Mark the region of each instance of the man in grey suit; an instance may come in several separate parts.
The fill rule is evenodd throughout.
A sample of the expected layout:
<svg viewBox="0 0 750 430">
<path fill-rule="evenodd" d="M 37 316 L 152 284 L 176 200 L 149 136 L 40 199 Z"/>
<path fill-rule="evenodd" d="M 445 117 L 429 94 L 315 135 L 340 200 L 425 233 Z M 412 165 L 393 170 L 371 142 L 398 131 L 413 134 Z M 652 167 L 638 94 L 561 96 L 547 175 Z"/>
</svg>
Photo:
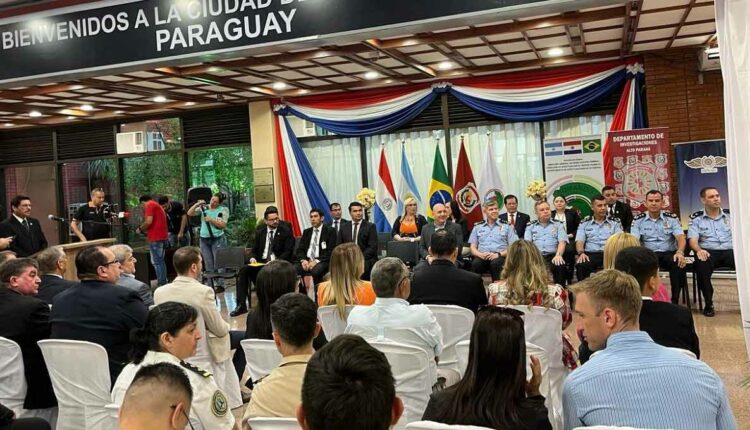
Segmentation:
<svg viewBox="0 0 750 430">
<path fill-rule="evenodd" d="M 429 253 L 430 241 L 434 232 L 444 229 L 452 233 L 456 239 L 458 256 L 460 255 L 463 244 L 463 234 L 460 226 L 448 220 L 448 211 L 446 206 L 441 203 L 436 203 L 432 208 L 434 218 L 432 223 L 426 225 L 422 228 L 419 246 L 420 261 L 414 269 L 415 272 L 424 268 L 431 264 L 435 257 Z"/>
<path fill-rule="evenodd" d="M 135 278 L 135 266 L 136 260 L 133 255 L 133 251 L 130 246 L 122 244 L 109 246 L 109 249 L 114 253 L 116 260 L 120 263 L 122 270 L 120 277 L 117 281 L 117 285 L 125 287 L 138 293 L 146 306 L 150 306 L 154 305 L 154 299 L 150 286 Z"/>
</svg>

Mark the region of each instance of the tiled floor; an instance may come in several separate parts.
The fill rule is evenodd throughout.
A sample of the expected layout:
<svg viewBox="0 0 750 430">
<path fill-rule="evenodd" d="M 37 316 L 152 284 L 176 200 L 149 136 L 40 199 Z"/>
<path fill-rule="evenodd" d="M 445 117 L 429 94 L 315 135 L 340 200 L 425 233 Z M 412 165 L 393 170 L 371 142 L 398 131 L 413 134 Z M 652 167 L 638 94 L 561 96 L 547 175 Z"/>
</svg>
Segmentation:
<svg viewBox="0 0 750 430">
<path fill-rule="evenodd" d="M 740 429 L 750 430 L 750 387 L 745 388 L 740 386 L 740 381 L 750 374 L 750 368 L 744 340 L 740 315 L 738 311 L 718 311 L 714 318 L 707 318 L 696 311 L 694 317 L 697 331 L 700 339 L 701 353 L 701 359 L 712 367 L 721 377 L 725 385 L 736 418 Z M 244 330 L 245 326 L 246 315 L 230 318 L 227 314 L 235 307 L 236 301 L 234 288 L 230 286 L 225 293 L 219 295 L 219 303 L 223 317 L 231 321 L 232 329 Z M 576 344 L 575 327 L 575 320 L 567 330 Z M 242 407 L 234 411 L 239 420 L 242 415 Z M 257 303 L 253 296 L 253 305 Z"/>
</svg>

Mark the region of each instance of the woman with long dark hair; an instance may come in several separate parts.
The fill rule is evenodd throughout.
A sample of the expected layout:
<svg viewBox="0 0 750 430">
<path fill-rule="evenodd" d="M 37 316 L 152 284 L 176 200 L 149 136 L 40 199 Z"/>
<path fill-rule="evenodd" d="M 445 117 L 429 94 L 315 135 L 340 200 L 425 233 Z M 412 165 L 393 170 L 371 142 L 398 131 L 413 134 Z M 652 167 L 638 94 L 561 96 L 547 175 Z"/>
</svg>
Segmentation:
<svg viewBox="0 0 750 430">
<path fill-rule="evenodd" d="M 422 419 L 453 425 L 471 425 L 506 430 L 552 430 L 544 404 L 545 398 L 538 392 L 541 381 L 541 368 L 539 360 L 531 357 L 532 378 L 526 382 L 526 348 L 524 326 L 521 312 L 514 309 L 489 306 L 479 309 L 472 329 L 467 368 L 464 377 L 456 385 L 432 394 Z"/>
<path fill-rule="evenodd" d="M 256 292 L 259 306 L 249 312 L 247 317 L 245 339 L 272 339 L 272 330 L 270 316 L 271 305 L 280 297 L 286 293 L 295 292 L 298 282 L 296 270 L 292 264 L 284 260 L 275 260 L 266 264 L 259 272 L 256 279 Z"/>
<path fill-rule="evenodd" d="M 139 369 L 144 366 L 163 362 L 170 363 L 182 368 L 189 378 L 193 392 L 192 406 L 189 412 L 190 422 L 199 424 L 203 429 L 238 429 L 224 393 L 218 387 L 210 373 L 195 366 L 189 364 L 184 361 L 194 355 L 201 335 L 196 325 L 198 314 L 197 310 L 191 306 L 175 302 L 165 302 L 150 310 L 143 328 L 133 330 L 130 336 L 131 348 L 130 355 L 131 363 L 126 366 L 120 374 L 112 390 L 112 402 L 121 406 L 127 390 Z M 188 410 L 182 412 L 188 415 Z"/>
</svg>

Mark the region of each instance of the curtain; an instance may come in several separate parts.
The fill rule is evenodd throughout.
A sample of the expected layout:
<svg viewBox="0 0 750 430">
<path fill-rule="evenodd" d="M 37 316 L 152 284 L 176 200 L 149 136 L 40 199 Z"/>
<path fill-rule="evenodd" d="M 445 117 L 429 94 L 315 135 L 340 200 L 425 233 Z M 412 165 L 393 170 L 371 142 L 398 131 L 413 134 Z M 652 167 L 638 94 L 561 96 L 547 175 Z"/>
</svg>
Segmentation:
<svg viewBox="0 0 750 430">
<path fill-rule="evenodd" d="M 607 114 L 605 115 L 590 115 L 566 118 L 544 122 L 544 138 L 549 139 L 584 136 L 601 136 L 603 143 L 606 139 L 606 136 L 613 120 L 613 114 Z"/>
<path fill-rule="evenodd" d="M 505 194 L 515 194 L 518 198 L 520 211 L 533 215 L 533 201 L 525 196 L 525 191 L 529 181 L 543 178 L 542 159 L 542 148 L 539 124 L 531 122 L 515 122 L 472 127 L 459 127 L 451 129 L 451 149 L 453 176 L 455 177 L 461 141 L 463 136 L 470 165 L 476 182 L 481 176 L 482 162 L 487 150 L 488 140 L 492 142 L 495 161 L 499 167 L 501 178 L 505 188 Z"/>
<path fill-rule="evenodd" d="M 339 202 L 345 209 L 362 187 L 362 168 L 360 160 L 360 139 L 356 137 L 349 137 L 300 143 L 304 152 L 330 203 Z"/>
</svg>

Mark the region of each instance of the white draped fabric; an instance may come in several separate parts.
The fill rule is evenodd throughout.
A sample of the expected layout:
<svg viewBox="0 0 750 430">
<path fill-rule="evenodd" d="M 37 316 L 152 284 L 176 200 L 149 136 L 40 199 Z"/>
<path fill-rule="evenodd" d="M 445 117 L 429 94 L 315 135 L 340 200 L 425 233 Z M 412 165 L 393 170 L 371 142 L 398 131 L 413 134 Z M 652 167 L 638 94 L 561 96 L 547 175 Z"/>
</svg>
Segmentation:
<svg viewBox="0 0 750 430">
<path fill-rule="evenodd" d="M 747 254 L 750 249 L 750 226 L 745 220 L 750 212 L 750 201 L 745 190 L 750 189 L 750 175 L 742 172 L 750 163 L 750 153 L 747 149 L 747 138 L 750 134 L 750 58 L 750 3 L 745 0 L 716 0 L 716 18 L 724 86 L 725 129 L 728 170 L 727 168 L 729 197 L 732 214 L 733 245 L 742 318 L 747 350 L 750 356 L 750 277 L 750 261 Z"/>
<path fill-rule="evenodd" d="M 360 146 L 358 137 L 347 137 L 305 142 L 302 146 L 304 152 L 330 202 L 339 202 L 344 209 L 344 218 L 349 218 L 346 208 L 362 187 L 362 168 L 360 160 Z"/>
</svg>

